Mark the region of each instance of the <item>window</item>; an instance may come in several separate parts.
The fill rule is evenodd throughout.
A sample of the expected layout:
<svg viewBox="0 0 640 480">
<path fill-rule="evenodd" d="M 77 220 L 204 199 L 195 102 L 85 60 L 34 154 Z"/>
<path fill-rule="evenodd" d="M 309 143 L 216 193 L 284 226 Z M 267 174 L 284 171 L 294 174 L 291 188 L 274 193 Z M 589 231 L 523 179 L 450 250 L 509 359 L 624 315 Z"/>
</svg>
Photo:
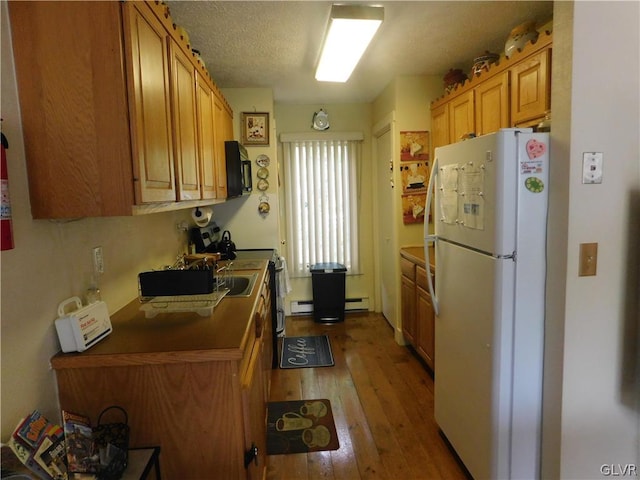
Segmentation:
<svg viewBox="0 0 640 480">
<path fill-rule="evenodd" d="M 283 145 L 285 172 L 288 270 L 293 277 L 309 276 L 309 266 L 316 263 L 337 262 L 345 265 L 349 273 L 359 273 L 358 230 L 358 167 L 362 134 L 338 135 L 332 139 L 323 133 L 321 139 L 308 134 L 282 134 L 281 138 Z"/>
</svg>

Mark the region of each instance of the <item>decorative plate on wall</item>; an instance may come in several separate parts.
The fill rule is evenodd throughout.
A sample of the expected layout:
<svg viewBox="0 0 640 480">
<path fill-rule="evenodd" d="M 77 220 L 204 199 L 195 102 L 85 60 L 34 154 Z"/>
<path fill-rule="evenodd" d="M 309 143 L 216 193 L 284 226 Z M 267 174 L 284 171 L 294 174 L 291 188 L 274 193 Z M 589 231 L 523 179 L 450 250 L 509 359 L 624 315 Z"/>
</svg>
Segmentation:
<svg viewBox="0 0 640 480">
<path fill-rule="evenodd" d="M 261 179 L 265 179 L 269 176 L 269 172 L 267 168 L 265 167 L 261 167 L 257 172 L 257 177 Z"/>
<path fill-rule="evenodd" d="M 261 154 L 256 158 L 256 162 L 258 166 L 263 167 L 268 167 L 270 163 L 270 159 L 267 155 L 263 154 Z"/>
<path fill-rule="evenodd" d="M 265 179 L 259 179 L 257 186 L 258 190 L 263 191 L 267 190 L 269 186 L 269 182 Z"/>
</svg>

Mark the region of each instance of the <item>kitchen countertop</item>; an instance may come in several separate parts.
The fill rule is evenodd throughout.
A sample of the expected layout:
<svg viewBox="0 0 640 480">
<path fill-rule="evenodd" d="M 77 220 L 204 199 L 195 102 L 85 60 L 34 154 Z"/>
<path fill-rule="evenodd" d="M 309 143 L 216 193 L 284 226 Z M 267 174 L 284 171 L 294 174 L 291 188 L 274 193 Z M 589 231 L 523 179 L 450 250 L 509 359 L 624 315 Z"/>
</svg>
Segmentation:
<svg viewBox="0 0 640 480">
<path fill-rule="evenodd" d="M 408 246 L 406 247 L 401 247 L 400 252 L 401 256 L 414 263 L 421 266 L 426 268 L 424 246 Z M 430 264 L 433 269 L 435 262 L 435 253 L 433 247 L 429 247 L 429 254 Z"/>
<path fill-rule="evenodd" d="M 251 297 L 224 297 L 209 316 L 201 316 L 196 313 L 167 313 L 159 314 L 152 318 L 146 318 L 137 298 L 118 311 L 111 315 L 112 333 L 96 345 L 81 353 L 59 353 L 50 360 L 53 369 L 194 362 L 241 359 L 250 335 L 249 329 L 253 313 L 257 307 L 260 292 L 267 273 L 267 260 L 259 260 L 259 273 Z"/>
</svg>

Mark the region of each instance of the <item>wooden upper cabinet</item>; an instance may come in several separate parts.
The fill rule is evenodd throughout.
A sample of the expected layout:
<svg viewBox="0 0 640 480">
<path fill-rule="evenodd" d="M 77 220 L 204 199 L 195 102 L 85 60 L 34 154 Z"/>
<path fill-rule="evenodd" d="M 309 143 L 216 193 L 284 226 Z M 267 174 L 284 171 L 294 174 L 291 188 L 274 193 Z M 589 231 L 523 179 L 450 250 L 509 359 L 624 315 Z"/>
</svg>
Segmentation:
<svg viewBox="0 0 640 480">
<path fill-rule="evenodd" d="M 433 148 L 459 141 L 471 133 L 479 136 L 495 132 L 502 128 L 517 127 L 535 127 L 550 111 L 552 34 L 548 32 L 541 32 L 536 42 L 527 44 L 522 50 L 514 53 L 509 59 L 503 58 L 478 75 L 465 82 L 431 103 L 431 131 Z"/>
<path fill-rule="evenodd" d="M 470 91 L 455 98 L 449 104 L 449 111 L 450 129 L 449 133 L 451 142 L 454 143 L 462 140 L 470 134 L 475 133 L 474 91 Z"/>
<path fill-rule="evenodd" d="M 526 121 L 543 117 L 550 108 L 550 49 L 546 49 L 530 57 L 511 68 L 511 83 L 512 123 L 515 127 Z"/>
<path fill-rule="evenodd" d="M 176 176 L 179 200 L 196 200 L 201 198 L 200 183 L 200 165 L 197 139 L 196 110 L 196 90 L 195 69 L 187 56 L 171 41 L 169 45 L 171 64 L 171 80 L 174 134 L 174 152 L 176 167 Z"/>
<path fill-rule="evenodd" d="M 509 73 L 508 71 L 482 82 L 475 90 L 475 121 L 476 135 L 478 136 L 494 132 L 502 128 L 507 128 L 510 126 L 509 111 Z"/>
<path fill-rule="evenodd" d="M 217 180 L 216 191 L 218 198 L 227 198 L 226 166 L 225 141 L 233 139 L 231 114 L 226 110 L 224 101 L 218 95 L 214 95 L 215 133 L 215 155 L 216 177 Z"/>
<path fill-rule="evenodd" d="M 134 197 L 126 81 L 122 61 L 121 8 L 119 2 L 7 2 L 10 16 L 13 50 L 20 103 L 32 217 L 36 219 L 121 215 L 130 215 Z"/>
<path fill-rule="evenodd" d="M 432 143 L 433 152 L 438 147 L 450 144 L 449 125 L 449 104 L 444 104 L 432 109 L 431 113 Z"/>
<path fill-rule="evenodd" d="M 128 51 L 126 66 L 131 80 L 129 83 L 133 149 L 136 160 L 134 164 L 136 203 L 141 203 L 176 200 L 172 135 L 168 46 L 168 37 L 164 27 L 143 2 L 125 2 L 124 9 L 125 46 Z"/>
<path fill-rule="evenodd" d="M 204 66 L 193 57 L 189 47 L 178 35 L 166 6 L 160 2 L 127 1 L 123 2 L 8 2 L 25 147 L 32 215 L 36 218 L 68 218 L 130 215 L 207 204 L 201 200 L 202 170 L 198 138 L 199 132 L 196 97 L 196 73 L 210 89 L 220 95 Z M 211 165 L 215 160 L 213 95 L 211 98 L 208 153 Z M 210 179 L 210 193 L 226 182 L 226 177 Z M 228 104 L 222 100 L 227 115 L 232 115 Z"/>
<path fill-rule="evenodd" d="M 216 188 L 217 184 L 216 176 L 215 127 L 214 95 L 212 89 L 203 81 L 198 81 L 197 86 L 198 110 L 199 140 L 199 149 L 201 161 L 202 183 L 202 192 L 203 198 L 208 199 L 217 198 Z"/>
</svg>

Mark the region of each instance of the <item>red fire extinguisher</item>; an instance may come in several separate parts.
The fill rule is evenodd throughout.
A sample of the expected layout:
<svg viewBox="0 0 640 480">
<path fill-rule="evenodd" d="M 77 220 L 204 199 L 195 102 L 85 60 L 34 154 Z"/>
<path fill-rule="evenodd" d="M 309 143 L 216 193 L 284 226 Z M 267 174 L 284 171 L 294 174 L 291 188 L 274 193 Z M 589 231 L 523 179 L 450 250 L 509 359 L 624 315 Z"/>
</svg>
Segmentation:
<svg viewBox="0 0 640 480">
<path fill-rule="evenodd" d="M 1 251 L 13 249 L 14 245 L 12 227 L 12 219 L 8 180 L 8 173 L 6 155 L 6 149 L 8 149 L 8 142 L 4 134 L 0 132 L 1 150 L 1 198 L 0 217 L 1 221 L 0 242 Z"/>
</svg>

